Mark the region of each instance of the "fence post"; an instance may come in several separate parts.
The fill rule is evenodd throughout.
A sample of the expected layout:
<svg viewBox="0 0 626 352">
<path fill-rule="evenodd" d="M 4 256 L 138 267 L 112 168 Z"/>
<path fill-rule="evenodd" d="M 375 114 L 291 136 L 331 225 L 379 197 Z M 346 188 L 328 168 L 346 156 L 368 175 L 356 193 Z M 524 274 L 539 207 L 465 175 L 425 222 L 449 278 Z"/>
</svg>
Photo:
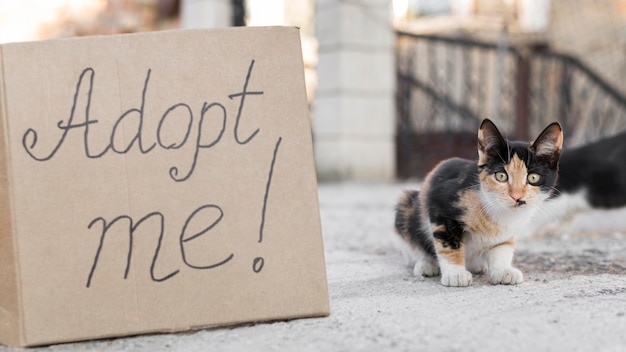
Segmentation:
<svg viewBox="0 0 626 352">
<path fill-rule="evenodd" d="M 570 120 L 571 102 L 572 102 L 571 95 L 571 79 L 570 60 L 564 60 L 561 66 L 560 75 L 559 100 L 559 114 L 558 118 L 561 122 L 566 130 L 573 127 L 575 122 Z"/>
<path fill-rule="evenodd" d="M 414 133 L 411 121 L 411 86 L 407 81 L 413 74 L 412 72 L 415 65 L 413 55 L 409 45 L 403 45 L 408 38 L 402 38 L 402 34 L 396 33 L 396 51 L 395 55 L 396 63 L 395 67 L 396 77 L 396 114 L 395 118 L 396 144 L 396 171 L 396 176 L 402 179 L 410 178 L 412 176 L 411 171 L 411 159 L 413 151 L 413 135 Z"/>
<path fill-rule="evenodd" d="M 528 56 L 521 53 L 517 53 L 517 66 L 516 89 L 517 93 L 516 102 L 516 122 L 515 131 L 516 139 L 526 141 L 529 137 L 529 114 L 530 92 L 530 60 Z"/>
</svg>

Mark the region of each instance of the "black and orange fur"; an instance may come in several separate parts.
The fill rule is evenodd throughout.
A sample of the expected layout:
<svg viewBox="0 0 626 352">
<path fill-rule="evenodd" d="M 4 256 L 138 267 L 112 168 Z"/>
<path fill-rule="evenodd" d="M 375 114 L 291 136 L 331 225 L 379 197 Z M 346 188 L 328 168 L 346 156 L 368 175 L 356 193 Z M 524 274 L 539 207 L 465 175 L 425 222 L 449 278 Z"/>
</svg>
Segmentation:
<svg viewBox="0 0 626 352">
<path fill-rule="evenodd" d="M 441 162 L 426 177 L 419 192 L 414 190 L 406 191 L 401 197 L 396 209 L 395 229 L 409 246 L 414 266 L 415 275 L 435 276 L 441 273 L 441 283 L 447 286 L 467 286 L 472 284 L 472 273 L 486 272 L 493 284 L 516 284 L 524 281 L 521 272 L 511 266 L 515 236 L 523 231 L 541 204 L 551 196 L 557 181 L 558 163 L 563 141 L 562 129 L 557 122 L 547 126 L 534 142 L 512 142 L 505 140 L 491 120 L 483 120 L 478 132 L 478 162 L 456 158 Z"/>
</svg>

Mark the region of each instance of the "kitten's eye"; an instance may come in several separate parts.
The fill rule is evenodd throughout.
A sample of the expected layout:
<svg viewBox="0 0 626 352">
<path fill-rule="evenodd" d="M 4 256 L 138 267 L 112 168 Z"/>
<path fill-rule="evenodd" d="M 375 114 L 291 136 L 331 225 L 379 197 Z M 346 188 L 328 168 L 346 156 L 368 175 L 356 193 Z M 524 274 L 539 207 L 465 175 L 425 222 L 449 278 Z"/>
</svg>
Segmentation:
<svg viewBox="0 0 626 352">
<path fill-rule="evenodd" d="M 497 181 L 502 182 L 506 182 L 508 179 L 508 175 L 504 172 L 500 171 L 502 172 L 496 172 L 494 176 L 495 177 Z"/>
<path fill-rule="evenodd" d="M 541 177 L 539 174 L 535 173 L 530 173 L 527 177 L 528 182 L 532 185 L 534 185 L 538 183 L 541 179 Z"/>
</svg>

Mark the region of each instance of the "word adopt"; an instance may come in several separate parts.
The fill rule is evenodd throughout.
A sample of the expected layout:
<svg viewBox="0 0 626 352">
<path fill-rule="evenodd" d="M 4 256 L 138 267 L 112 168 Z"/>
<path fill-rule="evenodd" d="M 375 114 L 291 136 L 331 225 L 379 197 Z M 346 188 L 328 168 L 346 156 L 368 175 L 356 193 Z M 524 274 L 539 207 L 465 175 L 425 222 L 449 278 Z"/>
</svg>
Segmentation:
<svg viewBox="0 0 626 352">
<path fill-rule="evenodd" d="M 119 154 L 125 154 L 132 150 L 136 143 L 140 153 L 147 154 L 154 150 L 157 146 L 166 150 L 182 148 L 188 141 L 195 121 L 191 107 L 183 102 L 175 103 L 162 113 L 156 132 L 156 142 L 146 146 L 143 141 L 144 111 L 147 92 L 151 75 L 151 69 L 148 69 L 144 83 L 140 107 L 127 110 L 118 117 L 111 131 L 109 143 L 103 150 L 96 152 L 92 151 L 89 141 L 90 127 L 99 121 L 90 119 L 95 72 L 93 68 L 88 67 L 83 70 L 77 82 L 70 114 L 66 122 L 62 120 L 57 123 L 57 128 L 62 131 L 56 145 L 48 154 L 36 155 L 33 150 L 37 145 L 39 133 L 32 128 L 27 129 L 22 138 L 22 144 L 24 149 L 30 157 L 37 161 L 44 162 L 53 158 L 60 149 L 70 132 L 81 129 L 83 130 L 84 151 L 87 158 L 94 159 L 100 158 L 110 151 Z M 223 104 L 216 102 L 209 103 L 204 101 L 200 110 L 195 147 L 192 163 L 187 172 L 183 174 L 176 165 L 169 169 L 170 176 L 174 181 L 181 182 L 187 180 L 195 170 L 200 150 L 214 147 L 221 140 L 226 128 L 227 114 L 226 109 Z M 248 91 L 248 86 L 253 69 L 255 61 L 251 60 L 245 80 L 242 91 L 228 95 L 229 99 L 239 98 L 239 104 L 233 132 L 236 142 L 241 145 L 246 144 L 252 140 L 259 132 L 258 128 L 247 137 L 241 140 L 238 131 L 247 95 L 262 95 L 264 91 Z M 180 141 L 165 143 L 162 138 L 164 125 L 173 112 L 178 110 L 182 110 L 188 112 L 188 122 L 185 133 Z M 214 109 L 221 113 L 222 125 L 221 129 L 213 140 L 204 143 L 202 137 L 203 125 L 208 112 Z M 115 145 L 116 137 L 124 123 L 133 117 L 138 118 L 137 129 L 135 134 L 126 145 Z M 82 89 L 87 89 L 87 100 L 85 104 L 86 108 L 82 117 L 82 121 L 78 121 L 76 109 L 78 105 Z"/>
</svg>

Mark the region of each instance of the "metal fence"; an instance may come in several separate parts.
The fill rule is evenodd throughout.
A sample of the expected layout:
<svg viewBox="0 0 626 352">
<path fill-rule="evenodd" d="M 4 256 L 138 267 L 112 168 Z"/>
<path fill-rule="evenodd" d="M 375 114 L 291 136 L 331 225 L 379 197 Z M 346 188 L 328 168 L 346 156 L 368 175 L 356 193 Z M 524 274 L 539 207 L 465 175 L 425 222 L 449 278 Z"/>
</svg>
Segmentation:
<svg viewBox="0 0 626 352">
<path fill-rule="evenodd" d="M 576 58 L 535 47 L 525 51 L 508 45 L 505 36 L 496 44 L 461 38 L 397 32 L 397 173 L 400 178 L 421 177 L 440 160 L 453 156 L 476 158 L 476 129 L 483 117 L 494 120 L 503 133 L 514 139 L 528 140 L 553 120 L 561 122 L 566 132 L 566 146 L 579 145 L 626 129 L 626 98 Z"/>
</svg>

